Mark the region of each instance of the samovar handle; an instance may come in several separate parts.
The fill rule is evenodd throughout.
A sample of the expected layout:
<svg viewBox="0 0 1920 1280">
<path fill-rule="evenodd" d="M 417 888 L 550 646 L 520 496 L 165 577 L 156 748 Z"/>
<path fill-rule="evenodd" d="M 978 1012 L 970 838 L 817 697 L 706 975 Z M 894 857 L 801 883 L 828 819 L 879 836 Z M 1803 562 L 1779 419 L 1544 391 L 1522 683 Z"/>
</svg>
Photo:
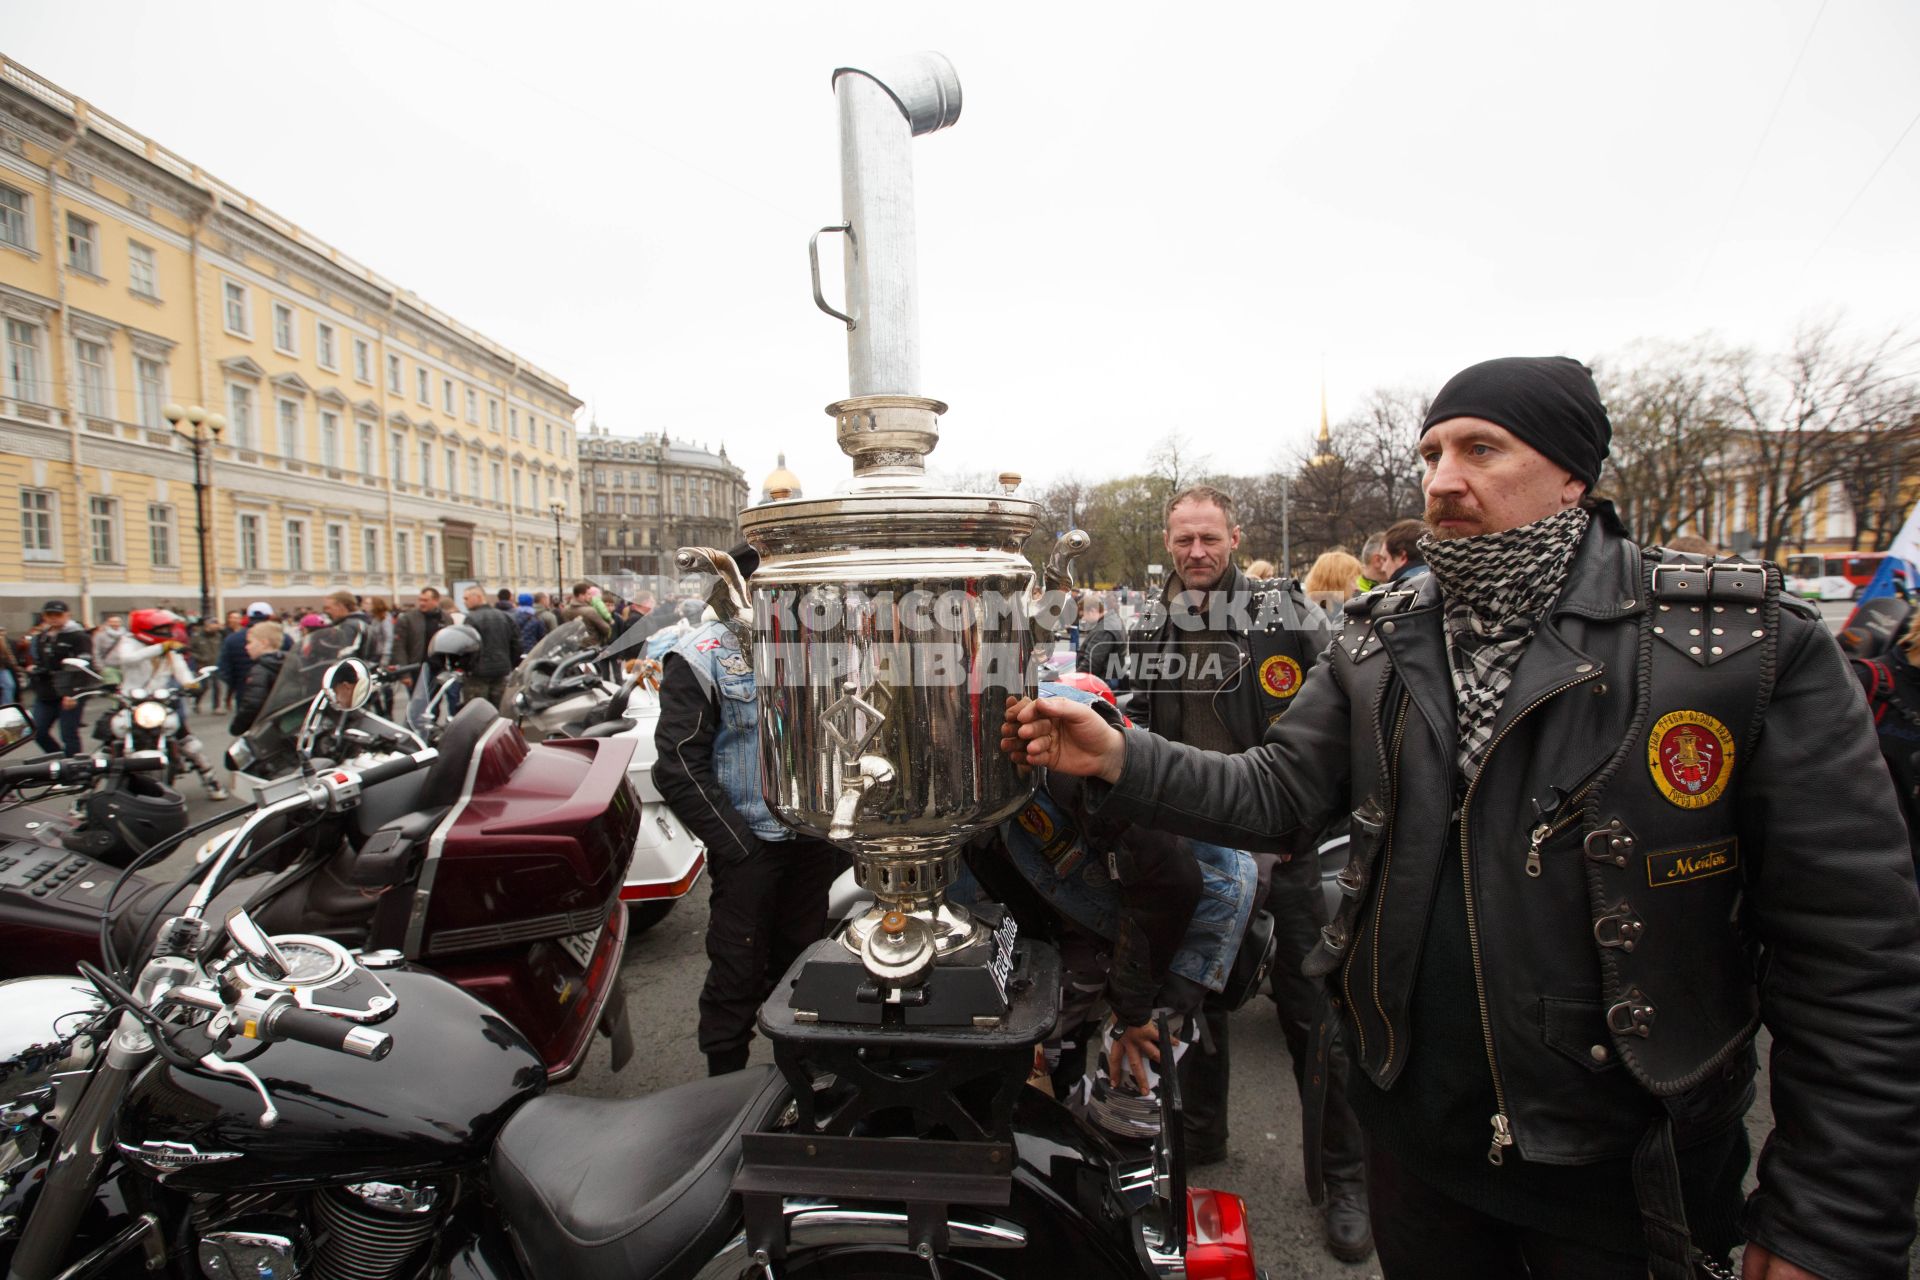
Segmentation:
<svg viewBox="0 0 1920 1280">
<path fill-rule="evenodd" d="M 696 546 L 679 548 L 675 555 L 676 566 L 682 573 L 697 572 L 712 575 L 713 580 L 704 599 L 722 622 L 737 630 L 736 624 L 750 607 L 745 577 L 729 553 L 714 548 Z"/>
<path fill-rule="evenodd" d="M 1044 588 L 1036 588 L 1030 601 L 1030 624 L 1033 637 L 1038 644 L 1056 640 L 1066 629 L 1066 595 L 1073 587 L 1072 561 L 1090 549 L 1091 538 L 1085 531 L 1076 528 L 1059 535 L 1043 569 Z"/>
</svg>

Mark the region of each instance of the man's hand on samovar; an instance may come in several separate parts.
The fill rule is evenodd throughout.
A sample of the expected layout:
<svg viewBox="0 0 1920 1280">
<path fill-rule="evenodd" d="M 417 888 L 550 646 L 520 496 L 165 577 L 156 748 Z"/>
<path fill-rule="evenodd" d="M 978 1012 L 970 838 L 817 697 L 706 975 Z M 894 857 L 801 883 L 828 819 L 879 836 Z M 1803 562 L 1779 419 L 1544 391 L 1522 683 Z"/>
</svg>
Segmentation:
<svg viewBox="0 0 1920 1280">
<path fill-rule="evenodd" d="M 1125 756 L 1124 737 L 1087 705 L 1064 698 L 1009 698 L 1002 730 L 1001 750 L 1017 763 L 1084 777 L 1096 777 L 1111 783 L 1119 780 Z"/>
</svg>

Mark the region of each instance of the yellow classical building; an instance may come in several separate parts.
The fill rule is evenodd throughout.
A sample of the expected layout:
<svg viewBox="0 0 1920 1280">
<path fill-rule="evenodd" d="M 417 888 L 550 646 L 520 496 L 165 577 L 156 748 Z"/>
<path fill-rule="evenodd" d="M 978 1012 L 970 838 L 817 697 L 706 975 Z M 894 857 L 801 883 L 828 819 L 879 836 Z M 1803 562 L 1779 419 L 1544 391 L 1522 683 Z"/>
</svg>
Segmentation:
<svg viewBox="0 0 1920 1280">
<path fill-rule="evenodd" d="M 83 621 L 153 603 L 199 611 L 203 561 L 216 611 L 264 599 L 279 607 L 315 606 L 330 589 L 409 598 L 419 587 L 467 580 L 533 591 L 578 572 L 576 400 L 562 381 L 463 325 L 161 146 L 3 56 L 0 60 L 0 491 L 18 503 L 18 521 L 0 522 L 0 622 L 16 633 L 47 597 L 69 598 Z M 171 403 L 225 418 L 217 437 L 202 426 L 206 540 L 197 535 L 194 439 L 165 415 Z"/>
</svg>

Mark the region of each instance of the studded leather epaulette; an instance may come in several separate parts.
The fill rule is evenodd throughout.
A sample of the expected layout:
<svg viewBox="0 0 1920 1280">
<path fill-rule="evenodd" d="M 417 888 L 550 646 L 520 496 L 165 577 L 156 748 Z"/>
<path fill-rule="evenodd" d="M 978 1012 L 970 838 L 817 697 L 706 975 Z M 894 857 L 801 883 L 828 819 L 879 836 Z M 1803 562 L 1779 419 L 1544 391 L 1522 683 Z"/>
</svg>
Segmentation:
<svg viewBox="0 0 1920 1280">
<path fill-rule="evenodd" d="M 1766 564 L 1731 557 L 1715 558 L 1651 547 L 1644 554 L 1658 561 L 1651 569 L 1651 594 L 1655 610 L 1653 635 L 1704 667 L 1733 655 L 1764 638 L 1770 570 Z"/>
<path fill-rule="evenodd" d="M 1306 603 L 1306 598 L 1298 581 L 1287 577 L 1248 578 L 1250 617 L 1255 628 L 1264 631 L 1272 631 L 1286 625 L 1290 611 L 1297 613 L 1297 607 L 1293 602 Z"/>
<path fill-rule="evenodd" d="M 1418 593 L 1416 587 L 1397 587 L 1392 584 L 1382 584 L 1343 604 L 1342 626 L 1334 641 L 1354 663 L 1364 661 L 1380 651 L 1383 645 L 1375 629 L 1377 621 L 1411 608 Z"/>
</svg>

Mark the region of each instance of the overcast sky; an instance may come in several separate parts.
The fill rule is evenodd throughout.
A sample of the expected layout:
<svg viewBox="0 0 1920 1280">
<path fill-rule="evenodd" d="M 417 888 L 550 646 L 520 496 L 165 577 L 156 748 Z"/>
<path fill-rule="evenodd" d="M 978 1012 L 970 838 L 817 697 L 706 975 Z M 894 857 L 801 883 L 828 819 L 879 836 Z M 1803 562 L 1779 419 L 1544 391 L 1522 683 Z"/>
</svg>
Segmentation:
<svg viewBox="0 0 1920 1280">
<path fill-rule="evenodd" d="M 814 495 L 850 474 L 822 406 L 847 394 L 844 330 L 812 306 L 806 237 L 840 218 L 833 68 L 894 53 L 937 48 L 957 66 L 965 107 L 956 127 L 916 141 L 925 393 L 950 402 L 936 467 L 1099 479 L 1138 469 L 1155 442 L 1178 430 L 1220 471 L 1258 472 L 1306 444 L 1316 426 L 1323 367 L 1334 420 L 1382 384 L 1433 388 L 1463 364 L 1501 354 L 1603 355 L 1634 339 L 1701 333 L 1777 347 L 1803 317 L 1840 308 L 1861 330 L 1913 323 L 1920 312 L 1920 5 L 1908 0 L 1733 0 L 1716 3 L 1039 4 L 773 3 L 607 5 L 385 2 L 156 4 L 126 0 L 7 0 L 0 49 L 565 379 L 613 432 L 659 431 L 726 446 L 756 484 L 780 449 Z"/>
</svg>

